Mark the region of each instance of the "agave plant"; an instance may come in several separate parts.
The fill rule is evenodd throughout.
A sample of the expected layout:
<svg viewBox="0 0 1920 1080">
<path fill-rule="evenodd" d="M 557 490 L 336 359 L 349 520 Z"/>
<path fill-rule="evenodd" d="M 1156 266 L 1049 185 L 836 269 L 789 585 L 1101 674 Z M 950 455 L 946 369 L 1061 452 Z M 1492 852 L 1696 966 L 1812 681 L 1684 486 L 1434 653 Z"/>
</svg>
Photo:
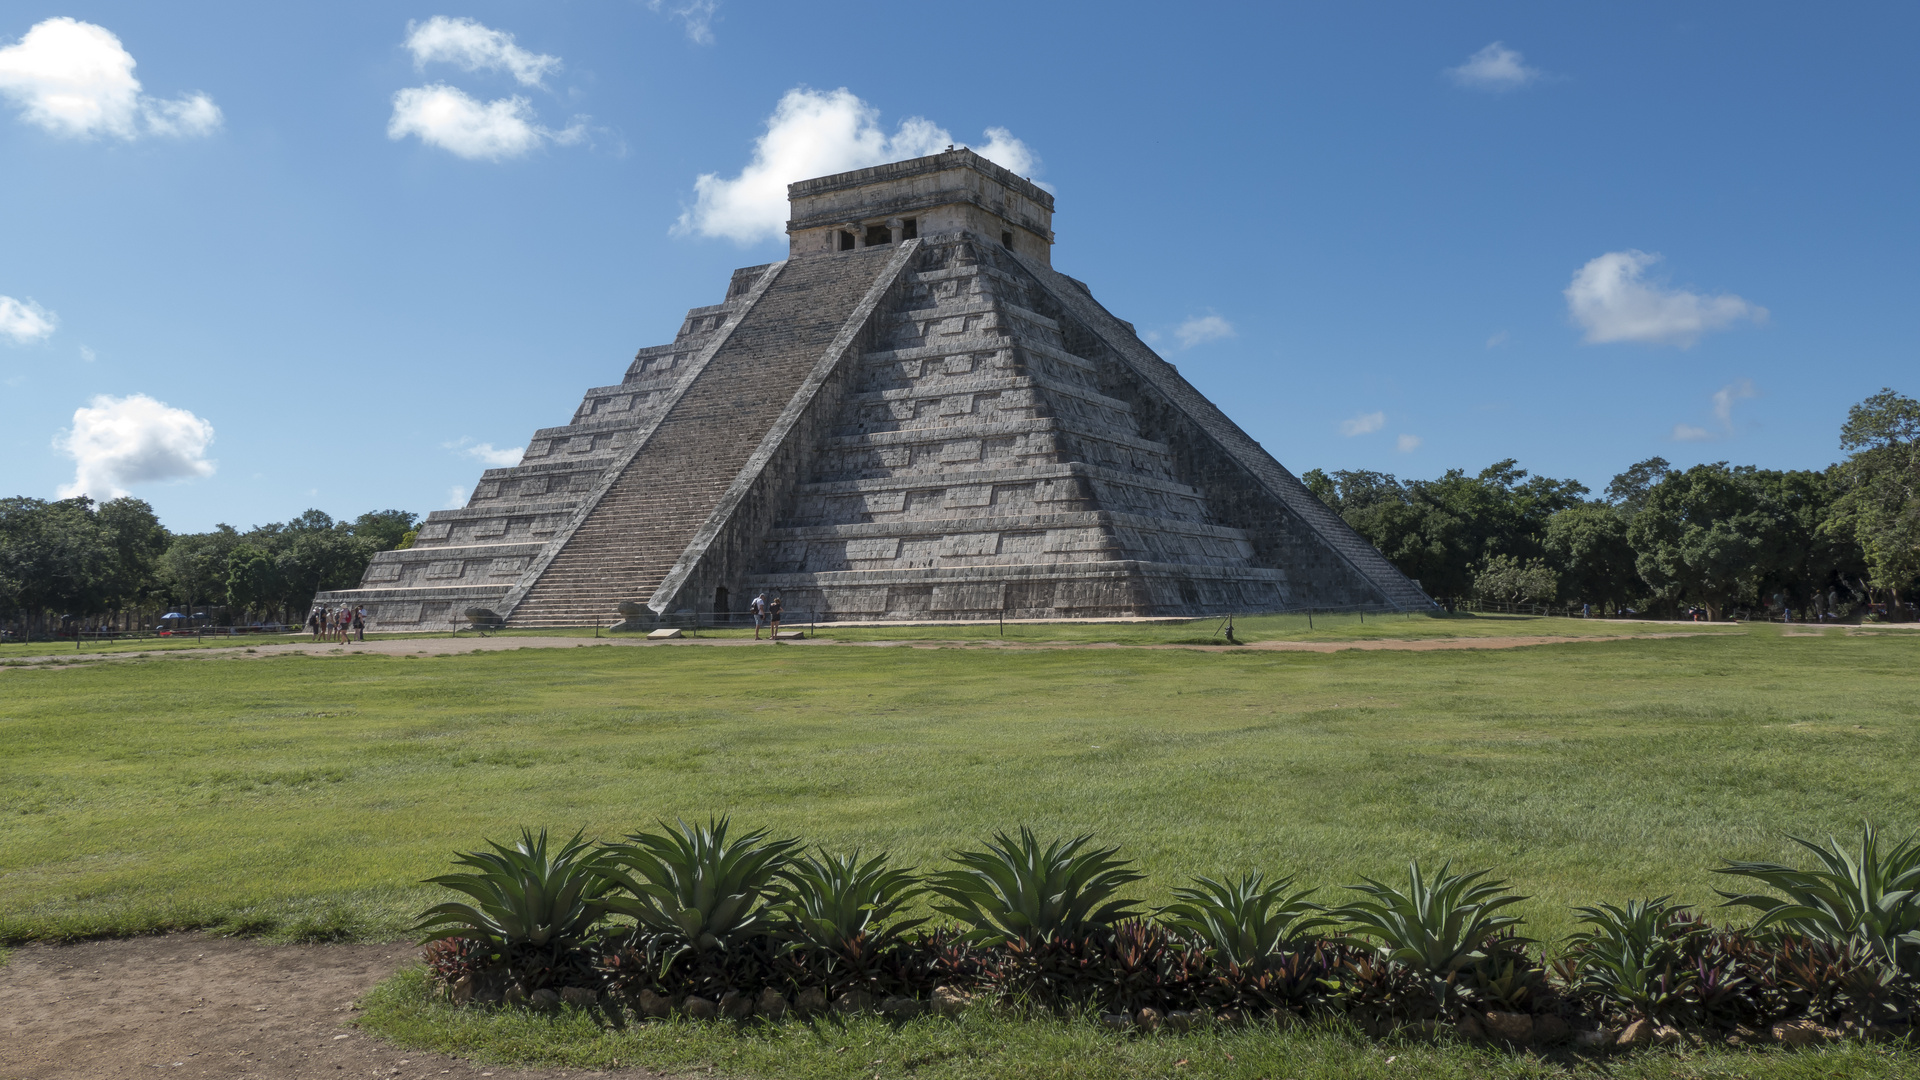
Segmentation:
<svg viewBox="0 0 1920 1080">
<path fill-rule="evenodd" d="M 778 874 L 784 883 L 777 895 L 775 909 L 796 942 L 833 952 L 863 938 L 871 947 L 925 922 L 925 918 L 899 920 L 898 913 L 925 891 L 911 869 L 889 868 L 884 852 L 862 863 L 858 849 L 848 856 L 822 852 L 820 857 L 807 856 L 790 864 Z"/>
<path fill-rule="evenodd" d="M 769 841 L 766 829 L 729 837 L 730 819 L 722 817 L 701 828 L 681 822 L 675 827 L 662 826 L 662 833 L 638 833 L 607 849 L 611 877 L 631 896 L 612 896 L 607 902 L 611 911 L 631 917 L 642 927 L 679 943 L 667 958 L 689 949 L 700 952 L 719 949 L 770 928 L 771 919 L 766 900 L 778 889 L 779 877 L 799 843 L 794 840 Z"/>
<path fill-rule="evenodd" d="M 1296 948 L 1307 931 L 1333 922 L 1323 915 L 1324 908 L 1307 900 L 1313 889 L 1288 892 L 1294 879 L 1291 875 L 1268 884 L 1257 870 L 1234 881 L 1223 882 L 1196 875 L 1194 887 L 1174 889 L 1177 902 L 1161 910 L 1166 924 L 1191 933 L 1209 945 L 1221 959 L 1245 969 L 1259 967 L 1275 954 Z"/>
<path fill-rule="evenodd" d="M 1436 1003 L 1444 1008 L 1456 975 L 1465 967 L 1487 958 L 1486 942 L 1502 929 L 1520 924 L 1520 918 L 1495 913 L 1526 898 L 1503 892 L 1504 881 L 1481 881 L 1488 870 L 1456 875 L 1449 873 L 1450 861 L 1428 882 L 1416 860 L 1409 865 L 1409 887 L 1404 891 L 1367 878 L 1363 884 L 1346 887 L 1369 897 L 1332 910 L 1329 915 L 1350 925 L 1352 935 L 1376 941 L 1378 954 L 1386 961 L 1403 966 L 1427 978 Z M 1518 937 L 1505 939 L 1509 945 L 1526 941 Z"/>
<path fill-rule="evenodd" d="M 1114 898 L 1122 887 L 1143 877 L 1129 869 L 1131 861 L 1115 859 L 1118 848 L 1085 848 L 1092 837 L 1085 835 L 1042 847 L 1029 828 L 1022 826 L 1018 842 L 999 832 L 983 851 L 957 852 L 953 857 L 959 867 L 932 875 L 928 880 L 930 890 L 949 902 L 933 906 L 967 926 L 969 939 L 990 945 L 1017 939 L 1030 941 L 1105 926 L 1135 915 L 1134 900 Z"/>
<path fill-rule="evenodd" d="M 1911 838 L 1884 852 L 1874 826 L 1863 821 L 1858 852 L 1847 852 L 1831 836 L 1826 847 L 1796 836 L 1788 837 L 1814 853 L 1821 864 L 1820 869 L 1803 870 L 1772 863 L 1732 862 L 1714 872 L 1753 879 L 1785 895 L 1785 899 L 1761 894 L 1720 892 L 1730 906 L 1753 907 L 1761 912 L 1754 929 L 1777 924 L 1812 939 L 1839 946 L 1856 943 L 1870 949 L 1882 964 L 1920 973 L 1920 846 Z"/>
<path fill-rule="evenodd" d="M 1686 908 L 1670 905 L 1668 896 L 1629 902 L 1623 906 L 1603 904 L 1575 909 L 1584 928 L 1570 936 L 1579 986 L 1632 1017 L 1667 1017 L 1684 1007 L 1703 973 L 1686 958 L 1688 939 L 1708 931 L 1706 927 L 1686 916 Z M 1708 977 L 1722 979 L 1717 972 Z"/>
<path fill-rule="evenodd" d="M 505 949 L 528 947 L 570 948 L 583 942 L 607 910 L 611 866 L 579 833 L 551 853 L 545 829 L 536 834 L 523 828 L 519 842 L 511 848 L 488 840 L 494 850 L 459 854 L 454 861 L 475 870 L 426 879 L 468 895 L 474 903 L 448 902 L 427 909 L 414 929 L 428 932 L 422 943 L 458 937 L 474 939 Z"/>
</svg>

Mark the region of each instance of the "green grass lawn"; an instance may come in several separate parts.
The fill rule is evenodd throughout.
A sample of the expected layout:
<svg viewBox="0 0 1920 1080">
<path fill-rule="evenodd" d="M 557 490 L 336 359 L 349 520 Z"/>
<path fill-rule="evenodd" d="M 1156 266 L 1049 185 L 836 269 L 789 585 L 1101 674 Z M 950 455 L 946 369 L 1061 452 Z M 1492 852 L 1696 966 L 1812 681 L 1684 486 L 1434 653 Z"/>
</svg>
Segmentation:
<svg viewBox="0 0 1920 1080">
<path fill-rule="evenodd" d="M 1259 867 L 1328 886 L 1401 873 L 1408 858 L 1492 867 L 1525 893 L 1535 936 L 1555 938 L 1569 928 L 1571 904 L 1670 893 L 1709 903 L 1718 858 L 1797 858 L 1784 833 L 1850 832 L 1863 815 L 1901 836 L 1920 828 L 1913 778 L 1920 773 L 1920 641 L 1910 637 L 1781 636 L 1778 628 L 1752 627 L 1692 638 L 1590 642 L 1501 651 L 1307 653 L 859 648 L 532 649 L 429 658 L 366 655 L 137 660 L 0 674 L 0 941 L 206 926 L 299 937 L 397 935 L 430 897 L 418 880 L 445 869 L 447 853 L 530 824 L 609 837 L 664 817 L 723 814 L 830 845 L 884 848 L 923 866 L 995 829 L 1030 824 L 1046 835 L 1091 831 L 1123 847 L 1150 876 L 1139 896 L 1157 902 L 1187 875 Z"/>
</svg>

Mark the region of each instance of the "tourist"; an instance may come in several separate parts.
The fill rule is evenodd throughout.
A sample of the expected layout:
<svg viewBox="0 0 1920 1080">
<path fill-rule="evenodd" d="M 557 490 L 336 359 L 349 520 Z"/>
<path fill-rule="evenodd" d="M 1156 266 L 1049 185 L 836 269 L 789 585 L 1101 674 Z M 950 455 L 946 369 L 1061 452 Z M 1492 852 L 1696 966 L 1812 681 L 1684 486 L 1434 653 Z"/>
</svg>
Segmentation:
<svg viewBox="0 0 1920 1080">
<path fill-rule="evenodd" d="M 750 609 L 753 615 L 755 630 L 755 641 L 760 640 L 760 632 L 766 619 L 768 606 L 766 595 L 762 592 L 754 598 L 750 605 Z"/>
<path fill-rule="evenodd" d="M 364 642 L 365 608 L 355 608 L 352 615 L 352 625 L 357 641 Z"/>
<path fill-rule="evenodd" d="M 783 608 L 780 598 L 777 594 L 768 600 L 766 608 L 771 627 L 770 640 L 777 643 Z"/>
</svg>

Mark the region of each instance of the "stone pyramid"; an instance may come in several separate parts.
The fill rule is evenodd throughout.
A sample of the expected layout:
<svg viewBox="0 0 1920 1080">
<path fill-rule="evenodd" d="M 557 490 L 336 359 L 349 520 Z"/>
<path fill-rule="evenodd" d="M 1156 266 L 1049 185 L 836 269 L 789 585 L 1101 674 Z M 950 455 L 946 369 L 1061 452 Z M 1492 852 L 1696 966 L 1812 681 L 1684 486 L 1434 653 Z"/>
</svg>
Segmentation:
<svg viewBox="0 0 1920 1080">
<path fill-rule="evenodd" d="M 936 155 L 792 184 L 789 259 L 735 271 L 723 304 L 691 310 L 672 344 L 641 349 L 620 384 L 590 389 L 569 425 L 536 431 L 519 466 L 485 471 L 466 508 L 430 514 L 411 549 L 377 555 L 359 589 L 322 594 L 320 602 L 365 604 L 381 629 L 443 628 L 479 608 L 521 627 L 609 624 L 626 601 L 658 615 L 740 613 L 760 590 L 780 593 L 790 617 L 823 621 L 1183 615 L 1352 606 L 1424 610 L 1433 602 L 1093 298 L 1087 286 L 1050 268 L 1052 196 L 963 148 Z"/>
</svg>

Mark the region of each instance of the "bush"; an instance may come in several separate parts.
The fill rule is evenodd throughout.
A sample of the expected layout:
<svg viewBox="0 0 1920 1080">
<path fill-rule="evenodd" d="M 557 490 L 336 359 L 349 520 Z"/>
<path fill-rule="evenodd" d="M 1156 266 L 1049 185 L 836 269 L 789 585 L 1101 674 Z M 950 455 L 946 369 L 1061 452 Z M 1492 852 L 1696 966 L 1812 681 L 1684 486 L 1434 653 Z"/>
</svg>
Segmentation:
<svg viewBox="0 0 1920 1080">
<path fill-rule="evenodd" d="M 1666 897 L 1578 908 L 1582 926 L 1550 966 L 1504 910 L 1521 899 L 1486 871 L 1428 874 L 1413 862 L 1404 888 L 1370 880 L 1350 888 L 1364 897 L 1329 912 L 1286 878 L 1195 879 L 1154 919 L 1140 918 L 1120 892 L 1139 878 L 1113 848 L 1091 847 L 1088 836 L 1042 844 L 1030 830 L 954 856 L 955 866 L 923 877 L 861 853 L 794 856 L 797 841 L 770 841 L 764 830 L 735 834 L 721 818 L 595 849 L 578 836 L 550 852 L 545 834 L 523 830 L 520 844 L 456 858 L 477 871 L 434 878 L 477 902 L 438 904 L 423 915 L 427 964 L 441 984 L 497 989 L 583 986 L 633 996 L 647 990 L 677 1002 L 693 996 L 742 1004 L 770 990 L 819 1006 L 854 990 L 873 1000 L 927 997 L 942 986 L 1032 1009 L 1178 1012 L 1232 1019 L 1340 1017 L 1379 1037 L 1416 1024 L 1465 1023 L 1473 1013 L 1529 1014 L 1594 1026 L 1649 1020 L 1705 1032 L 1757 1031 L 1790 1019 L 1887 1033 L 1915 1020 L 1917 980 L 1905 962 L 1910 841 L 1883 853 L 1870 827 L 1856 853 L 1822 848 L 1822 871 L 1732 863 L 1723 872 L 1765 880 L 1789 899 L 1729 894 L 1731 906 L 1759 907 L 1763 917 L 1748 929 L 1717 929 Z M 960 925 L 930 927 L 902 914 L 925 891 Z M 614 913 L 632 915 L 633 925 L 605 923 Z"/>
</svg>

